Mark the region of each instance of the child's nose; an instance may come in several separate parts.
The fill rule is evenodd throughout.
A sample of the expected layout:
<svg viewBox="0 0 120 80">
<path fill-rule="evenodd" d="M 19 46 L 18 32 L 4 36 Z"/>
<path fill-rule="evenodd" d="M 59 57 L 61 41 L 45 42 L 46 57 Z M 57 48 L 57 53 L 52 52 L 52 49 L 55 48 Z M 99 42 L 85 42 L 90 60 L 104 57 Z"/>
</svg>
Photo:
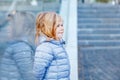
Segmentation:
<svg viewBox="0 0 120 80">
<path fill-rule="evenodd" d="M 61 30 L 64 30 L 63 26 L 62 28 L 61 26 Z"/>
</svg>

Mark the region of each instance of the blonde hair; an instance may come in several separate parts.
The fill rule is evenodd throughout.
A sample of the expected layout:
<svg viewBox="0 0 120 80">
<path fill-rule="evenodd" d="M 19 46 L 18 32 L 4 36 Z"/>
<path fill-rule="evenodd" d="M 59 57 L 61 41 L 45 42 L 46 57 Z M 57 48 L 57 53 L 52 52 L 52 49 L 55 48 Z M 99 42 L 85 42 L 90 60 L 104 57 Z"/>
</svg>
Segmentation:
<svg viewBox="0 0 120 80">
<path fill-rule="evenodd" d="M 56 31 L 56 28 L 58 24 L 58 22 L 63 21 L 61 17 L 57 14 L 54 12 L 43 12 L 39 14 L 36 19 L 36 35 L 35 42 L 37 45 L 39 37 L 40 36 L 43 34 L 46 35 L 47 39 L 48 41 L 50 37 L 51 38 L 52 38 L 56 40 L 56 33 L 55 35 Z"/>
</svg>

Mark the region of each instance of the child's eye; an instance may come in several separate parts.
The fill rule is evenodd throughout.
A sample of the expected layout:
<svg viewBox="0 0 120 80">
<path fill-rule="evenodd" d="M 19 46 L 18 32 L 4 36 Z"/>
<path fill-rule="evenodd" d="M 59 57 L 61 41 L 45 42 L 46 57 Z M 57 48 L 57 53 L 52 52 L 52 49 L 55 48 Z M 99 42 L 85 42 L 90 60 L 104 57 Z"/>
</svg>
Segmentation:
<svg viewBox="0 0 120 80">
<path fill-rule="evenodd" d="M 60 25 L 57 25 L 58 28 Z"/>
<path fill-rule="evenodd" d="M 63 26 L 63 24 L 60 25 Z"/>
<path fill-rule="evenodd" d="M 58 24 L 57 27 L 63 26 L 63 24 Z"/>
</svg>

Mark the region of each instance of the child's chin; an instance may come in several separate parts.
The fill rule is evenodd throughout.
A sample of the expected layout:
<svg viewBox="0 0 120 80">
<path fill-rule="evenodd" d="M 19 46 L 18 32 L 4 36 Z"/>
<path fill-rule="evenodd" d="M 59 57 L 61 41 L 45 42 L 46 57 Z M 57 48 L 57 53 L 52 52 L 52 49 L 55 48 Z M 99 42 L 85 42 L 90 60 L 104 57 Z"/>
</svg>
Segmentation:
<svg viewBox="0 0 120 80">
<path fill-rule="evenodd" d="M 63 36 L 59 36 L 60 40 Z"/>
<path fill-rule="evenodd" d="M 63 37 L 58 37 L 58 40 L 61 40 L 62 38 Z"/>
<path fill-rule="evenodd" d="M 61 34 L 59 34 L 58 37 L 61 38 L 64 36 Z"/>
</svg>

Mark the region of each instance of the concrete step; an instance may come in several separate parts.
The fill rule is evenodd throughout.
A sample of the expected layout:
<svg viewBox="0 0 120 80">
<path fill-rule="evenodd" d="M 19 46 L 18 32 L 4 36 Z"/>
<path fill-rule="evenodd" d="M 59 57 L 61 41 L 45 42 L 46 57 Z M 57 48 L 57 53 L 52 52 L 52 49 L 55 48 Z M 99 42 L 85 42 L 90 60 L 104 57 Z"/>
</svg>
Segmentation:
<svg viewBox="0 0 120 80">
<path fill-rule="evenodd" d="M 78 36 L 78 40 L 120 40 L 120 34 L 79 34 Z"/>
<path fill-rule="evenodd" d="M 103 28 L 101 29 L 106 28 L 112 29 L 115 28 L 113 29 L 120 28 L 120 24 L 108 24 L 110 23 L 106 24 L 93 24 L 95 25 L 91 24 L 78 23 L 78 28 L 81 29 L 92 29 L 90 28 L 95 29 L 99 29 Z"/>
<path fill-rule="evenodd" d="M 101 19 L 110 18 L 118 18 L 119 19 L 120 18 L 120 14 L 114 14 L 116 13 L 112 14 L 103 14 L 105 13 L 101 14 L 89 14 L 91 13 L 82 14 L 78 13 L 78 17 L 81 18 L 103 18 Z"/>
<path fill-rule="evenodd" d="M 119 23 L 85 23 L 87 24 L 83 23 L 79 23 L 78 21 L 78 25 L 86 26 L 84 25 L 88 26 L 87 25 L 91 26 L 90 25 L 96 26 L 99 25 L 100 26 L 101 25 L 113 25 L 113 29 L 114 27 L 114 25 L 120 25 Z M 106 27 L 107 27 L 108 26 L 106 26 Z"/>
<path fill-rule="evenodd" d="M 120 25 L 120 18 L 115 18 L 117 19 L 113 18 L 115 19 L 111 19 L 109 18 L 110 19 L 104 18 L 105 19 L 99 18 L 93 18 L 89 19 L 91 18 L 85 19 L 83 19 L 79 18 L 78 21 L 78 23 L 119 23 Z"/>
<path fill-rule="evenodd" d="M 97 47 L 101 46 L 105 47 L 103 46 L 120 46 L 120 40 L 78 40 L 79 47 L 80 45 L 81 47 L 84 46 L 82 47 L 87 46 L 93 46 Z"/>
<path fill-rule="evenodd" d="M 84 13 L 97 14 L 103 14 L 101 13 L 108 14 L 112 14 L 116 13 L 116 14 L 120 12 L 120 9 L 79 9 L 78 7 L 78 13 L 84 14 Z"/>
<path fill-rule="evenodd" d="M 118 46 L 82 46 L 78 45 L 78 51 L 82 50 L 80 49 L 87 50 L 89 51 L 90 50 L 120 50 L 120 45 Z"/>
<path fill-rule="evenodd" d="M 116 29 L 78 29 L 78 34 L 120 34 L 120 28 Z"/>
<path fill-rule="evenodd" d="M 78 4 L 78 8 L 82 9 L 86 9 L 86 8 L 90 9 L 92 8 L 99 9 L 97 8 L 106 9 L 119 9 L 120 7 L 120 5 L 116 5 L 106 4 L 100 4 L 94 3 L 96 4 Z"/>
</svg>

